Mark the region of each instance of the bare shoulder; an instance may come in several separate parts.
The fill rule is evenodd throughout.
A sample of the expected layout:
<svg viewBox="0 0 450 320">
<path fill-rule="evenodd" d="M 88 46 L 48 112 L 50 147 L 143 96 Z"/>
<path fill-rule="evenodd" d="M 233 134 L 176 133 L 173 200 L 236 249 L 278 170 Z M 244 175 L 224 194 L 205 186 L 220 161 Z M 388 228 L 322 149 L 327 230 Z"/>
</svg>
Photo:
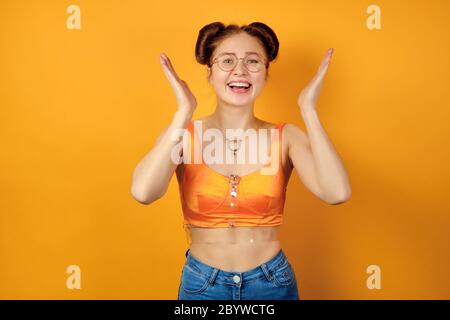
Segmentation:
<svg viewBox="0 0 450 320">
<path fill-rule="evenodd" d="M 192 119 L 191 122 L 194 123 L 197 121 L 200 121 L 203 129 L 204 130 L 207 128 L 215 128 L 214 123 L 212 120 L 212 119 L 211 115 L 206 116 L 201 118 Z"/>
<path fill-rule="evenodd" d="M 288 143 L 300 135 L 302 135 L 302 130 L 293 124 L 289 123 L 285 123 L 285 124 L 282 128 L 281 134 L 282 138 L 283 150 L 285 149 L 287 150 L 290 143 Z M 259 119 L 260 123 L 260 128 L 267 129 L 277 128 L 276 127 L 278 123 L 273 123 Z"/>
<path fill-rule="evenodd" d="M 261 119 L 257 119 L 258 123 L 258 125 L 260 128 L 267 129 L 275 128 L 277 124 L 269 122 Z"/>
<path fill-rule="evenodd" d="M 289 140 L 286 136 L 286 125 L 284 125 L 281 131 L 282 146 L 281 153 L 282 151 L 281 157 L 282 155 L 282 165 L 285 170 L 285 176 L 289 176 L 292 168 L 292 164 L 289 158 Z M 272 123 L 267 121 L 261 120 L 260 121 L 260 128 L 267 129 L 271 129 L 276 128 L 278 123 Z"/>
<path fill-rule="evenodd" d="M 295 124 L 286 122 L 283 127 L 281 133 L 282 135 L 283 145 L 291 146 L 293 142 L 298 145 L 298 144 L 307 143 L 309 142 L 308 137 L 304 130 Z M 269 129 L 271 128 L 275 128 L 277 124 L 261 120 L 260 119 L 261 123 L 261 128 L 265 128 Z"/>
<path fill-rule="evenodd" d="M 283 128 L 283 132 L 282 132 L 289 147 L 308 144 L 309 142 L 308 136 L 304 130 L 296 125 L 291 123 L 286 123 Z"/>
</svg>

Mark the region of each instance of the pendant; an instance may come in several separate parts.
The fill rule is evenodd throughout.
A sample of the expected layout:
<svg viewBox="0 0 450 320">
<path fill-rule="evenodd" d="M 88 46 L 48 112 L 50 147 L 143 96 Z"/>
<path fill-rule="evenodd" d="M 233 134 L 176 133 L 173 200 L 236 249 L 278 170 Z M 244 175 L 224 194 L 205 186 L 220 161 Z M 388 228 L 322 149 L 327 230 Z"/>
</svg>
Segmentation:
<svg viewBox="0 0 450 320">
<path fill-rule="evenodd" d="M 229 181 L 230 183 L 230 195 L 232 198 L 236 198 L 237 196 L 237 185 L 238 185 L 240 181 L 240 177 L 237 175 L 231 174 L 230 177 Z M 232 201 L 230 206 L 234 206 L 235 205 Z"/>
<path fill-rule="evenodd" d="M 226 139 L 227 144 L 228 148 L 232 151 L 234 156 L 236 156 L 237 152 L 240 148 L 242 140 L 243 139 L 239 139 L 236 138 L 232 139 Z M 232 146 L 231 147 L 231 142 L 234 145 Z"/>
</svg>

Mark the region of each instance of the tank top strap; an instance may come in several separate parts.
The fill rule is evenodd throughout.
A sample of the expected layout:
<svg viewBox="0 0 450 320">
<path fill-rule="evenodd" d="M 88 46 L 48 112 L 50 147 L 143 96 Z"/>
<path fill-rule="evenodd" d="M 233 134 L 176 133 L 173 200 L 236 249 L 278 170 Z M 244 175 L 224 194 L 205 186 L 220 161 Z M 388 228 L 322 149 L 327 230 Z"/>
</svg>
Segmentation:
<svg viewBox="0 0 450 320">
<path fill-rule="evenodd" d="M 185 165 L 190 164 L 192 163 L 194 148 L 194 143 L 193 145 L 194 139 L 194 129 L 193 122 L 191 119 L 186 126 L 187 134 L 188 134 L 186 137 L 187 141 L 183 141 L 183 144 L 187 143 L 186 144 L 186 150 L 190 151 L 185 159 L 186 162 Z"/>
<path fill-rule="evenodd" d="M 279 122 L 276 127 L 279 129 L 278 143 L 279 155 L 279 159 L 280 169 L 282 166 L 282 132 L 283 128 L 286 123 L 284 122 Z"/>
<path fill-rule="evenodd" d="M 196 153 L 195 147 L 197 144 L 197 148 L 201 148 L 201 132 L 198 131 L 201 129 L 197 130 L 196 131 L 195 122 L 197 121 L 201 121 L 199 120 L 190 120 L 186 128 L 188 130 L 189 134 L 189 149 L 190 153 L 188 157 L 188 163 L 191 164 L 195 164 L 199 163 L 194 161 L 202 161 L 201 156 L 201 149 L 200 149 L 196 151 L 200 154 L 196 157 L 199 159 L 195 159 L 195 151 Z"/>
</svg>

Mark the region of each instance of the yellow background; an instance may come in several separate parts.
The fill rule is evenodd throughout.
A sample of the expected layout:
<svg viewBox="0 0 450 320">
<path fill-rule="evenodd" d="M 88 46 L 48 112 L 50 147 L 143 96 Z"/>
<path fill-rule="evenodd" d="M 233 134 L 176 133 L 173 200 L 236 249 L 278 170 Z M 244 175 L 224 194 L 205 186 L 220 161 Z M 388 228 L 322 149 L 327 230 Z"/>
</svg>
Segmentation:
<svg viewBox="0 0 450 320">
<path fill-rule="evenodd" d="M 349 202 L 336 206 L 324 204 L 306 189 L 294 171 L 289 185 L 281 239 L 283 247 L 295 269 L 302 299 L 450 299 L 449 215 L 449 98 L 449 1 L 375 1 L 381 8 L 381 30 L 369 30 L 366 25 L 368 1 L 245 1 L 228 3 L 209 1 L 9 1 L 0 2 L 0 171 L 0 299 L 41 299 L 176 299 L 187 242 L 181 226 L 182 217 L 176 179 L 172 179 L 167 195 L 149 206 L 139 204 L 130 195 L 131 175 L 138 161 L 149 151 L 161 129 L 169 123 L 175 110 L 175 98 L 159 64 L 159 52 L 167 52 L 181 78 L 187 81 L 199 103 L 194 119 L 213 112 L 215 96 L 205 79 L 206 69 L 195 62 L 194 47 L 199 28 L 213 21 L 241 24 L 262 21 L 274 29 L 280 40 L 280 57 L 271 65 L 269 82 L 256 105 L 256 115 L 272 122 L 287 121 L 305 128 L 296 103 L 298 93 L 314 74 L 328 47 L 335 50 L 318 104 L 320 119 L 342 158 L 350 175 L 353 194 Z M 73 264 L 81 266 L 81 290 L 66 289 L 66 267 Z M 66 9 L 72 3 L 81 7 L 81 30 L 68 30 Z M 381 267 L 381 290 L 368 290 L 366 268 L 373 264 Z"/>
</svg>

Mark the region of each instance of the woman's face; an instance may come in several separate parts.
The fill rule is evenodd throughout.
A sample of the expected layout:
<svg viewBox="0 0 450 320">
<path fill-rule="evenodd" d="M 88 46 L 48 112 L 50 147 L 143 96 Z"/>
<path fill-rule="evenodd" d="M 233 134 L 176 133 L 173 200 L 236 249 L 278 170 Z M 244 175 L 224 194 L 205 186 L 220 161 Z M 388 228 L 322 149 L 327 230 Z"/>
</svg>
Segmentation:
<svg viewBox="0 0 450 320">
<path fill-rule="evenodd" d="M 217 62 L 213 64 L 211 68 L 208 67 L 208 81 L 213 87 L 219 99 L 228 104 L 239 106 L 252 105 L 257 96 L 260 94 L 265 84 L 267 70 L 265 65 L 257 72 L 252 72 L 246 69 L 244 65 L 244 60 L 239 60 L 239 62 L 232 71 L 224 71 L 220 69 Z M 211 61 L 222 53 L 227 52 L 234 52 L 238 58 L 243 58 L 247 56 L 246 52 L 256 52 L 263 58 L 267 59 L 264 49 L 255 37 L 242 32 L 231 36 L 222 41 L 215 49 L 212 56 Z M 237 90 L 230 87 L 230 82 L 239 80 L 248 81 L 251 85 L 247 92 L 237 92 Z"/>
</svg>

